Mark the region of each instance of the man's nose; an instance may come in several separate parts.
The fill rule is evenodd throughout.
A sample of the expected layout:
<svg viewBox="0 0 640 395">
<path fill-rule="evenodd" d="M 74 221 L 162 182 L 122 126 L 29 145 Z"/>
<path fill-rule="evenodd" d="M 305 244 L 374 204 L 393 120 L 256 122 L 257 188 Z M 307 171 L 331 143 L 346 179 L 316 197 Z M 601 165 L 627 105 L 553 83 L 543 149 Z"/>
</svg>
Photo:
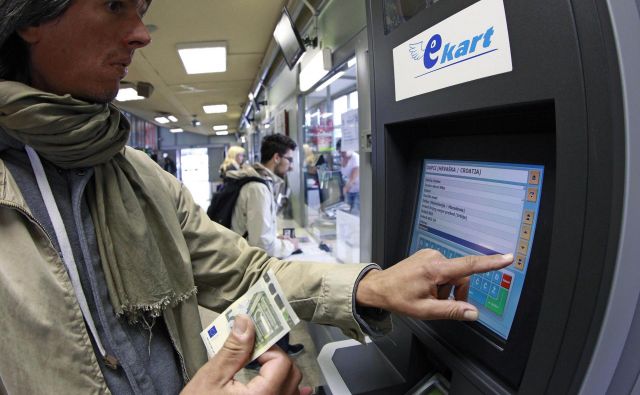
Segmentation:
<svg viewBox="0 0 640 395">
<path fill-rule="evenodd" d="M 127 45 L 133 49 L 143 48 L 148 45 L 151 41 L 151 37 L 147 28 L 143 22 L 141 18 L 136 16 L 135 19 L 135 24 L 130 32 L 126 37 Z"/>
</svg>

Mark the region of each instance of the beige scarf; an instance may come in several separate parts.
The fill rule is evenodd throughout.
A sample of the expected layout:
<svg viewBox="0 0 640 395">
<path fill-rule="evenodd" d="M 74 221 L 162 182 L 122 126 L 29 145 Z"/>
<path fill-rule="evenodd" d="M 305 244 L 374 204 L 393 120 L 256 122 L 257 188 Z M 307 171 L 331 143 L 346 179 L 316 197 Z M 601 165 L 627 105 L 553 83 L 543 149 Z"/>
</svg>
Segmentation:
<svg viewBox="0 0 640 395">
<path fill-rule="evenodd" d="M 60 96 L 38 90 L 20 83 L 0 80 L 0 127 L 11 137 L 34 148 L 41 157 L 64 169 L 87 167 L 95 167 L 94 182 L 88 186 L 88 201 L 97 236 L 100 255 L 111 301 L 118 316 L 125 315 L 131 322 L 159 316 L 167 306 L 173 306 L 195 294 L 196 290 L 188 273 L 181 269 L 182 258 L 176 245 L 178 235 L 167 225 L 166 214 L 160 210 L 136 170 L 122 153 L 129 136 L 129 123 L 114 105 L 90 103 L 75 99 L 68 95 Z"/>
</svg>

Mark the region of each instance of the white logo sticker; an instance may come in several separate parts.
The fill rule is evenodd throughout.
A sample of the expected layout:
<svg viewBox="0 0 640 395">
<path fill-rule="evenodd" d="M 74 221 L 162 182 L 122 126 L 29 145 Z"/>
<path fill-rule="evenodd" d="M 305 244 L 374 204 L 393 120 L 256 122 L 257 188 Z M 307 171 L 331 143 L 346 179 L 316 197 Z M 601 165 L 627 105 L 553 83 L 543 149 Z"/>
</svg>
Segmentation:
<svg viewBox="0 0 640 395">
<path fill-rule="evenodd" d="M 394 48 L 393 52 L 395 91 L 397 101 L 462 83 L 511 71 L 512 66 L 509 39 L 503 0 L 481 0 Z"/>
</svg>

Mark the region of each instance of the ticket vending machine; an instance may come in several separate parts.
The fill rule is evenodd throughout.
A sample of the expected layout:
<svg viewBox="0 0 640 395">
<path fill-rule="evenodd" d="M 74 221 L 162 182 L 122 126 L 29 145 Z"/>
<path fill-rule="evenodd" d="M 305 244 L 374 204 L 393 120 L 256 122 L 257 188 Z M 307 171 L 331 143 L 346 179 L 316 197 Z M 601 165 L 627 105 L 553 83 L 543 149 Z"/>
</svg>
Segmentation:
<svg viewBox="0 0 640 395">
<path fill-rule="evenodd" d="M 478 322 L 424 321 L 395 316 L 392 335 L 372 342 L 390 367 L 392 380 L 363 392 L 384 394 L 403 393 L 501 394 L 640 393 L 640 311 L 638 301 L 640 278 L 640 173 L 640 3 L 633 0 L 550 0 L 528 1 L 492 0 L 442 0 L 436 1 L 370 0 L 367 4 L 371 56 L 373 103 L 373 260 L 387 268 L 421 248 L 434 248 L 447 257 L 514 252 L 516 262 L 504 270 L 470 277 L 469 301 L 481 311 Z M 351 392 L 359 386 L 350 383 L 375 379 L 381 372 L 366 378 L 366 368 L 350 374 L 346 363 L 340 373 Z"/>
</svg>

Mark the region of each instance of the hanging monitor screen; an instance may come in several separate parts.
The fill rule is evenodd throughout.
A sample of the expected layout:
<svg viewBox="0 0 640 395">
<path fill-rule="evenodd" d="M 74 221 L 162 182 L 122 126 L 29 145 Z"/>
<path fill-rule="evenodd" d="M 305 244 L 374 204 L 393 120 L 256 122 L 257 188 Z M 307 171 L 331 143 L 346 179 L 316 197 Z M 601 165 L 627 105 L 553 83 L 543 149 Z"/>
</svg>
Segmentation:
<svg viewBox="0 0 640 395">
<path fill-rule="evenodd" d="M 281 50 L 284 59 L 290 70 L 292 69 L 305 51 L 305 47 L 299 33 L 294 24 L 285 6 L 282 12 L 281 17 L 274 31 L 273 36 Z"/>
<path fill-rule="evenodd" d="M 503 270 L 471 276 L 468 301 L 476 306 L 480 313 L 478 322 L 505 340 L 508 338 L 525 280 L 539 212 L 544 166 L 534 165 L 438 160 L 425 159 L 423 163 L 419 198 L 417 204 L 410 249 L 410 254 L 424 248 L 439 250 L 447 259 L 468 255 L 484 255 L 514 253 L 514 263 Z"/>
</svg>

